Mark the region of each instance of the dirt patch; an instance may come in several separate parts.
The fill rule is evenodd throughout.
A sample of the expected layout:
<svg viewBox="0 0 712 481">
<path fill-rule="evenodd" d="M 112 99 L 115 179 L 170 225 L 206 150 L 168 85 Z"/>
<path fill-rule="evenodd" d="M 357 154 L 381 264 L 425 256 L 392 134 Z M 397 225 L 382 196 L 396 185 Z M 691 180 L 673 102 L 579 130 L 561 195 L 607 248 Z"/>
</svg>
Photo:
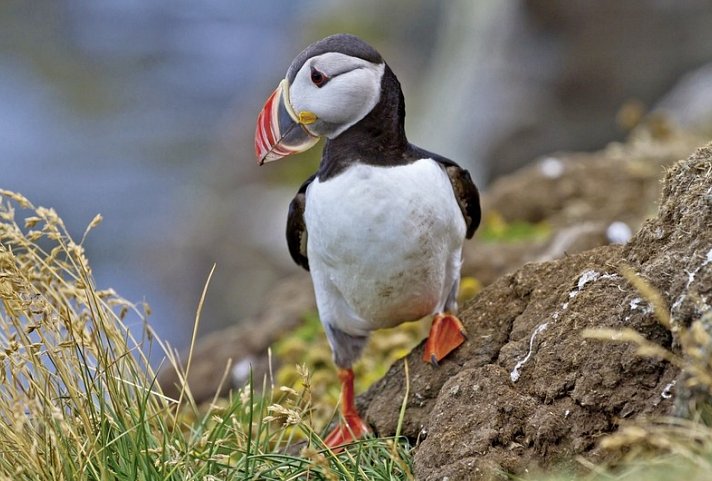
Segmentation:
<svg viewBox="0 0 712 481">
<path fill-rule="evenodd" d="M 404 434 L 420 442 L 414 461 L 417 479 L 485 479 L 559 464 L 579 454 L 595 462 L 607 455 L 597 448 L 597 439 L 616 430 L 621 422 L 644 415 L 669 415 L 676 397 L 690 398 L 670 387 L 680 372 L 665 363 L 635 355 L 633 346 L 583 339 L 581 329 L 606 327 L 635 329 L 652 341 L 672 349 L 678 344 L 674 333 L 661 326 L 647 302 L 620 274 L 619 265 L 627 263 L 663 293 L 677 323 L 688 325 L 711 309 L 712 294 L 712 144 L 677 165 L 666 177 L 664 195 L 657 216 L 642 227 L 625 247 L 607 246 L 554 261 L 528 265 L 490 285 L 463 310 L 461 317 L 469 333 L 468 341 L 436 369 L 420 361 L 422 345 L 408 356 L 411 394 L 406 413 Z M 381 436 L 395 433 L 399 407 L 404 394 L 404 366 L 401 360 L 359 400 L 367 419 Z"/>
</svg>

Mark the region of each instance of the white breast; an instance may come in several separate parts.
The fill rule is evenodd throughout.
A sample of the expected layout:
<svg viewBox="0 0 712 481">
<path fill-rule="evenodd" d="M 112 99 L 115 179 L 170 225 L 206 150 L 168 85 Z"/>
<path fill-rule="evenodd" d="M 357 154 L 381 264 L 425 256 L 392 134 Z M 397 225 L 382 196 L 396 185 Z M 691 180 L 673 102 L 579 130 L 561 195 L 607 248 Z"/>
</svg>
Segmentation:
<svg viewBox="0 0 712 481">
<path fill-rule="evenodd" d="M 414 320 L 441 310 L 453 285 L 459 278 L 462 245 L 465 235 L 466 226 L 447 175 L 441 166 L 431 159 L 423 159 L 407 165 L 392 167 L 380 167 L 358 164 L 326 182 L 314 181 L 307 190 L 305 217 L 308 234 L 307 251 L 320 314 L 323 321 L 353 335 L 364 335 L 370 330 L 392 326 L 405 321 Z"/>
</svg>

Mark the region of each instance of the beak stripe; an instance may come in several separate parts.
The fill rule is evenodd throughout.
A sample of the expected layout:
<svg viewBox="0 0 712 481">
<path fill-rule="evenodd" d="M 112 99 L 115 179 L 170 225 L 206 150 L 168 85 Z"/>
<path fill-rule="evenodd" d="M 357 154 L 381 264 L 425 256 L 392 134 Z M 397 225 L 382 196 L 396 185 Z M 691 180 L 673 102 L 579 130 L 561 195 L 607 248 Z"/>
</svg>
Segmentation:
<svg viewBox="0 0 712 481">
<path fill-rule="evenodd" d="M 278 94 L 277 90 L 270 95 L 258 117 L 255 147 L 256 154 L 260 161 L 269 154 L 270 150 L 274 150 L 274 147 L 277 142 L 273 124 L 277 118 L 275 112 L 275 99 Z"/>
<path fill-rule="evenodd" d="M 287 80 L 283 79 L 279 86 L 268 98 L 258 116 L 256 126 L 254 147 L 256 155 L 260 165 L 292 154 L 304 151 L 316 144 L 319 138 L 307 130 L 306 125 L 297 118 L 289 101 L 289 85 Z"/>
<path fill-rule="evenodd" d="M 265 141 L 265 147 L 276 143 L 274 132 L 272 130 L 272 120 L 274 116 L 273 106 L 276 95 L 275 91 L 269 98 L 263 111 L 261 114 L 261 121 L 260 123 L 262 140 Z"/>
</svg>

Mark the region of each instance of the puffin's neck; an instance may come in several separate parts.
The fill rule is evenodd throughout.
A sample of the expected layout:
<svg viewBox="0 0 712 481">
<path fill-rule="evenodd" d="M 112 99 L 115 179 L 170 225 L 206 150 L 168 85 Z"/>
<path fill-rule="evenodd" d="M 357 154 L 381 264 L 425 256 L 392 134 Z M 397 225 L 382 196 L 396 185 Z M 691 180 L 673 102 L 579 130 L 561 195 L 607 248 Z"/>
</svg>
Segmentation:
<svg viewBox="0 0 712 481">
<path fill-rule="evenodd" d="M 396 77 L 386 63 L 382 80 L 380 100 L 370 113 L 357 123 L 333 139 L 326 140 L 318 175 L 322 181 L 339 173 L 355 162 L 384 166 L 408 163 L 405 155 L 408 145 L 404 127 L 405 115 L 405 103 L 400 84 Z"/>
</svg>

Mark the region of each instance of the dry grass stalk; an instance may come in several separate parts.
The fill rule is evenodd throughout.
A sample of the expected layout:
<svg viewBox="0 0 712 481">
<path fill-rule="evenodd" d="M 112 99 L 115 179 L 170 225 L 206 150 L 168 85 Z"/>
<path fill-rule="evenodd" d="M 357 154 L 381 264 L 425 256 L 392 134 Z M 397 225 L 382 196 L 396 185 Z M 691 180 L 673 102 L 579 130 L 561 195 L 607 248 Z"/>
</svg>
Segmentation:
<svg viewBox="0 0 712 481">
<path fill-rule="evenodd" d="M 303 479 L 317 473 L 320 479 L 400 479 L 411 475 L 407 447 L 399 442 L 396 450 L 384 440 L 368 439 L 337 456 L 325 448 L 311 422 L 312 399 L 310 374 L 304 365 L 296 370 L 302 378 L 302 390 L 263 388 L 263 396 L 256 396 L 251 384 L 227 400 L 214 399 L 210 406 L 198 408 L 185 384 L 181 396 L 190 401 L 184 405 L 162 394 L 145 352 L 152 341 L 163 347 L 169 362 L 180 371 L 176 357 L 151 331 L 146 321 L 150 308 L 127 302 L 110 289 L 97 290 L 83 246 L 87 234 L 102 222 L 99 215 L 91 221 L 79 243 L 74 241 L 55 210 L 35 206 L 21 194 L 0 189 L 0 433 L 0 480 L 174 480 Z M 309 442 L 309 456 L 298 457 L 283 453 L 295 438 L 298 432 Z M 129 318 L 144 328 L 136 339 L 123 321 Z M 400 462 L 384 465 L 383 458 L 397 454 Z M 269 422 L 268 409 L 281 425 Z M 195 318 L 198 323 L 204 292 Z"/>
</svg>

